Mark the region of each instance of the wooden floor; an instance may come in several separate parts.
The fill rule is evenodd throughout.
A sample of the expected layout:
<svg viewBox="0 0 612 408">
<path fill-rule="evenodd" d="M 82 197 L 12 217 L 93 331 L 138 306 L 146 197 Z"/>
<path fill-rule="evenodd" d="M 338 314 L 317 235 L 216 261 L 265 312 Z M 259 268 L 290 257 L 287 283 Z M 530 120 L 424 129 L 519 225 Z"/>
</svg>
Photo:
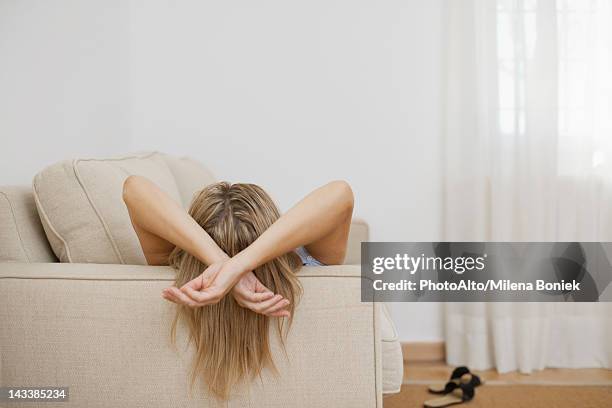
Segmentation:
<svg viewBox="0 0 612 408">
<path fill-rule="evenodd" d="M 476 389 L 476 398 L 465 405 L 471 408 L 484 407 L 578 407 L 612 407 L 612 370 L 598 369 L 547 369 L 526 375 L 515 372 L 500 374 L 493 370 L 477 372 L 486 384 Z M 404 384 L 400 393 L 384 398 L 384 408 L 396 408 L 421 407 L 424 401 L 437 397 L 427 393 L 427 385 L 433 383 L 445 383 L 453 368 L 439 362 L 415 362 L 404 365 Z"/>
</svg>

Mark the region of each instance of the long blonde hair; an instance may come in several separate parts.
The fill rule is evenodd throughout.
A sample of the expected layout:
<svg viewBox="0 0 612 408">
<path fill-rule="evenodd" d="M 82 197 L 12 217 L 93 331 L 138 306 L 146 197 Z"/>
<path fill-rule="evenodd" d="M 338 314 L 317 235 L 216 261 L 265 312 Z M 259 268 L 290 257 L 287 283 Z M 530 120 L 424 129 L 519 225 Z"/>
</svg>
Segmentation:
<svg viewBox="0 0 612 408">
<path fill-rule="evenodd" d="M 270 318 L 241 307 L 229 293 L 216 304 L 193 309 L 185 306 L 178 306 L 171 332 L 172 339 L 175 343 L 178 322 L 184 322 L 189 330 L 189 339 L 195 347 L 195 358 L 191 373 L 192 387 L 200 375 L 209 392 L 221 399 L 227 399 L 233 386 L 245 379 L 250 380 L 259 375 L 265 366 L 275 370 L 269 343 L 269 332 Z M 189 213 L 227 255 L 232 257 L 247 247 L 279 218 L 279 212 L 273 201 L 263 189 L 256 185 L 220 182 L 208 186 L 196 195 L 191 204 Z M 301 265 L 298 255 L 293 251 L 266 263 L 253 271 L 257 278 L 274 293 L 279 294 L 290 301 L 289 309 L 291 317 L 302 290 L 295 273 Z M 169 264 L 177 270 L 176 285 L 180 287 L 201 274 L 207 266 L 191 255 L 178 247 L 169 255 Z M 284 325 L 284 319 L 276 317 L 277 330 L 282 345 L 291 319 Z"/>
</svg>

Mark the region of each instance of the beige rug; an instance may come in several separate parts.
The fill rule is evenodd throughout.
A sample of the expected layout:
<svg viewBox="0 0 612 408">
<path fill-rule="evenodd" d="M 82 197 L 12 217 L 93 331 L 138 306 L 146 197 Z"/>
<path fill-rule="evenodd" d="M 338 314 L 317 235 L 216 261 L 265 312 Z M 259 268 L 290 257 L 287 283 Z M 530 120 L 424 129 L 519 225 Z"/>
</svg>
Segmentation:
<svg viewBox="0 0 612 408">
<path fill-rule="evenodd" d="M 492 408 L 571 408 L 577 407 L 584 408 L 612 408 L 612 386 L 561 386 L 539 385 L 490 385 L 486 385 L 476 388 L 476 399 L 461 405 L 455 405 L 456 407 L 477 408 L 483 407 Z M 423 402 L 436 396 L 428 393 L 426 385 L 403 385 L 400 394 L 384 398 L 384 408 L 400 408 L 423 407 Z"/>
</svg>

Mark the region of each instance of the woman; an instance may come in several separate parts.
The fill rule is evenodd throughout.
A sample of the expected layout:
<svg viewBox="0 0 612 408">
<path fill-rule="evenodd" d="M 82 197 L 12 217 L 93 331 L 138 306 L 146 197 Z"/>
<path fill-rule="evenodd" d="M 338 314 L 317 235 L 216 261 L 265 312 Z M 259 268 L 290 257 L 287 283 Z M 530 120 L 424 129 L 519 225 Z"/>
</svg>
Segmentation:
<svg viewBox="0 0 612 408">
<path fill-rule="evenodd" d="M 140 176 L 129 176 L 125 182 L 123 197 L 148 265 L 171 265 L 177 270 L 176 285 L 163 290 L 162 297 L 179 305 L 172 329 L 173 340 L 178 320 L 186 324 L 195 347 L 195 359 L 192 371 L 192 384 L 200 374 L 210 392 L 222 399 L 228 398 L 231 388 L 245 377 L 252 380 L 265 366 L 274 369 L 268 338 L 270 319 L 275 318 L 281 341 L 285 334 L 282 317 L 290 318 L 302 289 L 295 274 L 302 265 L 340 265 L 344 260 L 353 207 L 353 195 L 349 185 L 342 181 L 331 182 L 313 191 L 282 216 L 264 190 L 254 184 L 232 184 L 221 182 L 207 186 L 194 197 L 188 213 L 152 182 Z"/>
</svg>

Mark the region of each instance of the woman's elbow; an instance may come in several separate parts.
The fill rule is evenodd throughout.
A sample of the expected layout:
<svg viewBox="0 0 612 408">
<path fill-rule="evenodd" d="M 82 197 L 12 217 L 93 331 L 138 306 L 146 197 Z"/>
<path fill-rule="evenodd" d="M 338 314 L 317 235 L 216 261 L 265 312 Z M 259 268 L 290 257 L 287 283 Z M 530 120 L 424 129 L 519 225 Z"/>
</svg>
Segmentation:
<svg viewBox="0 0 612 408">
<path fill-rule="evenodd" d="M 141 187 L 145 179 L 142 176 L 130 175 L 125 180 L 123 184 L 122 197 L 124 202 L 127 204 L 138 194 L 137 192 Z"/>
<path fill-rule="evenodd" d="M 336 180 L 329 183 L 333 186 L 335 194 L 337 198 L 339 206 L 343 213 L 351 215 L 354 207 L 354 194 L 352 189 L 350 185 L 347 181 L 343 180 Z"/>
</svg>

